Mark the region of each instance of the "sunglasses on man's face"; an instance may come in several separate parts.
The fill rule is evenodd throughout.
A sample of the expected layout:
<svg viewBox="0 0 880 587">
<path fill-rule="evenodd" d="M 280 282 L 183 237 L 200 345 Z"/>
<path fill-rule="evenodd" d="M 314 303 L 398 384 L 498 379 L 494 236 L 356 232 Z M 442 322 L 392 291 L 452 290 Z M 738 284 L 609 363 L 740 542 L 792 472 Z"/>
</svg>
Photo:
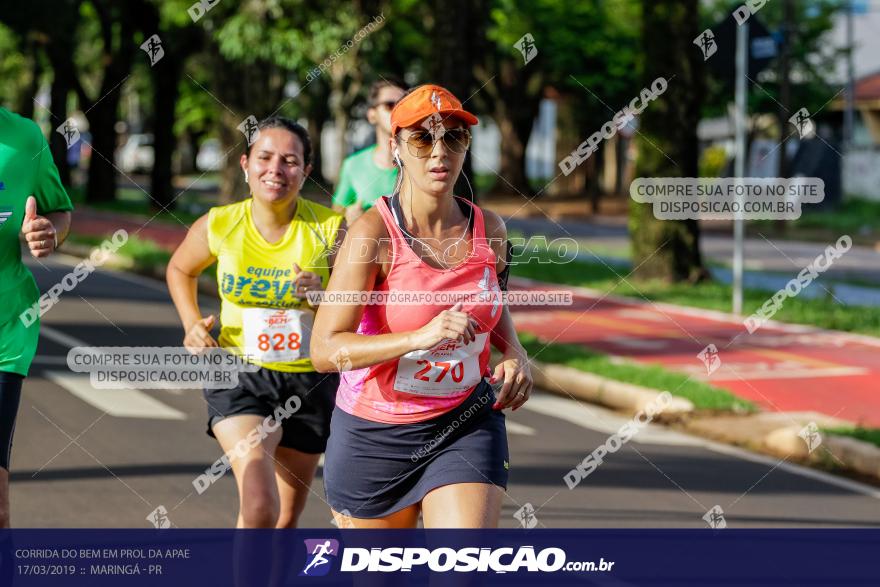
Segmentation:
<svg viewBox="0 0 880 587">
<path fill-rule="evenodd" d="M 383 108 L 387 110 L 391 111 L 398 102 L 394 100 L 387 100 L 373 103 L 372 106 L 374 108 Z"/>
<path fill-rule="evenodd" d="M 401 138 L 406 144 L 411 155 L 418 158 L 428 157 L 433 150 L 434 144 L 434 140 L 432 134 L 426 130 L 413 131 L 407 136 L 401 136 Z M 455 128 L 451 129 L 446 129 L 441 139 L 445 148 L 451 152 L 456 153 L 463 153 L 469 148 L 471 140 L 471 135 L 469 130 L 464 128 Z"/>
</svg>

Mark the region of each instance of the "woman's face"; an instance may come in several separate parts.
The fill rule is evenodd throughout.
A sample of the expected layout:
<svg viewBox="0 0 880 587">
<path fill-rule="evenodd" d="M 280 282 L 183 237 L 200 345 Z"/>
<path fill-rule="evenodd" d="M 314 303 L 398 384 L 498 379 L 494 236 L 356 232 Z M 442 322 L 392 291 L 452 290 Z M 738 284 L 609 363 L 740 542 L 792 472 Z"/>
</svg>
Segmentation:
<svg viewBox="0 0 880 587">
<path fill-rule="evenodd" d="M 254 198 L 267 203 L 279 202 L 297 196 L 304 181 L 311 169 L 311 165 L 305 165 L 303 145 L 299 137 L 292 132 L 283 128 L 268 128 L 260 131 L 257 139 L 252 146 L 249 156 L 242 155 L 241 160 L 242 169 L 247 172 L 249 186 Z"/>
<path fill-rule="evenodd" d="M 392 151 L 398 148 L 403 167 L 403 181 L 410 181 L 421 191 L 438 197 L 447 194 L 451 194 L 461 170 L 467 149 L 470 141 L 468 128 L 460 121 L 454 118 L 443 120 L 444 138 L 431 142 L 432 137 L 420 123 L 401 129 L 397 135 L 397 140 L 392 136 Z"/>
</svg>

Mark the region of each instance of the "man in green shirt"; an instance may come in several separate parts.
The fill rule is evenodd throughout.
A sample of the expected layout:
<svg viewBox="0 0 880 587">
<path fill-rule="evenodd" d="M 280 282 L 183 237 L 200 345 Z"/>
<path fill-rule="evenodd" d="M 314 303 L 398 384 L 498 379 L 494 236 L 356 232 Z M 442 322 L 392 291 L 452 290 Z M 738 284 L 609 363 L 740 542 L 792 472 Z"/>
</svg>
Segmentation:
<svg viewBox="0 0 880 587">
<path fill-rule="evenodd" d="M 24 237 L 31 255 L 40 259 L 52 253 L 67 235 L 70 223 L 71 202 L 61 182 L 46 141 L 39 127 L 32 121 L 0 108 L 0 298 L 3 302 L 0 306 L 0 527 L 9 527 L 8 473 L 13 431 L 20 398 L 22 381 L 27 374 L 37 346 L 40 320 L 25 320 L 21 318 L 23 312 L 39 299 L 39 291 L 32 275 L 21 259 L 20 234 Z"/>
<path fill-rule="evenodd" d="M 375 127 L 376 144 L 356 152 L 345 159 L 340 170 L 339 180 L 332 200 L 334 210 L 344 214 L 349 225 L 366 210 L 371 207 L 376 199 L 382 196 L 391 194 L 397 179 L 397 168 L 394 164 L 390 146 L 390 113 L 395 104 L 404 94 L 407 88 L 403 81 L 393 77 L 384 77 L 371 85 L 369 96 L 370 106 L 367 112 L 367 120 Z"/>
</svg>

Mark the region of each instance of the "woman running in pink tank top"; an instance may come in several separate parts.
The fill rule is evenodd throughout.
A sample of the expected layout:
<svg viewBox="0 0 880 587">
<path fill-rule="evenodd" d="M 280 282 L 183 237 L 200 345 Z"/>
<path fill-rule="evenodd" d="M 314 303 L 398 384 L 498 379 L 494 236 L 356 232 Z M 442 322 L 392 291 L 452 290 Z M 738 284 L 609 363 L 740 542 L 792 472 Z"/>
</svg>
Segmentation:
<svg viewBox="0 0 880 587">
<path fill-rule="evenodd" d="M 395 193 L 381 199 L 349 229 L 312 330 L 311 357 L 316 370 L 342 372 L 324 464 L 325 493 L 339 527 L 379 528 L 416 527 L 420 513 L 425 527 L 480 528 L 497 526 L 508 478 L 509 460 L 503 409 L 516 409 L 528 400 L 532 385 L 526 353 L 519 342 L 502 294 L 507 257 L 506 227 L 498 216 L 451 194 L 470 144 L 470 127 L 478 122 L 446 88 L 426 84 L 408 92 L 393 109 L 391 147 L 400 170 Z M 366 291 L 373 296 L 369 303 L 334 302 L 332 295 Z M 493 370 L 489 364 L 490 344 L 499 349 L 504 357 Z M 501 385 L 497 397 L 491 383 Z"/>
</svg>

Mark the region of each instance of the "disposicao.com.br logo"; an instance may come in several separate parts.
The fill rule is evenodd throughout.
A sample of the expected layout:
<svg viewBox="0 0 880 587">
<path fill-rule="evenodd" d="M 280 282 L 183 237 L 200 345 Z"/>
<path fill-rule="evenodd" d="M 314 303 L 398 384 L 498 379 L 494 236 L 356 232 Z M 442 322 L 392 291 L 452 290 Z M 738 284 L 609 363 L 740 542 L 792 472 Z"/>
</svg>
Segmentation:
<svg viewBox="0 0 880 587">
<path fill-rule="evenodd" d="M 331 557 L 335 558 L 339 553 L 339 542 L 334 539 L 304 539 L 307 555 L 306 564 L 299 576 L 323 576 L 327 574 L 331 567 Z"/>
<path fill-rule="evenodd" d="M 430 549 L 421 547 L 391 547 L 379 548 L 343 547 L 339 572 L 410 572 L 415 567 L 424 567 L 433 572 L 485 572 L 504 573 L 524 571 L 533 572 L 546 572 L 567 571 L 610 572 L 615 562 L 602 559 L 598 561 L 566 561 L 567 554 L 562 548 L 550 547 L 536 551 L 534 546 L 524 545 L 516 548 L 508 547 L 491 548 L 485 547 L 468 547 L 460 548 L 442 547 Z M 331 570 L 332 562 L 340 553 L 339 541 L 331 539 L 306 539 L 307 562 L 299 576 L 324 576 Z"/>
</svg>

